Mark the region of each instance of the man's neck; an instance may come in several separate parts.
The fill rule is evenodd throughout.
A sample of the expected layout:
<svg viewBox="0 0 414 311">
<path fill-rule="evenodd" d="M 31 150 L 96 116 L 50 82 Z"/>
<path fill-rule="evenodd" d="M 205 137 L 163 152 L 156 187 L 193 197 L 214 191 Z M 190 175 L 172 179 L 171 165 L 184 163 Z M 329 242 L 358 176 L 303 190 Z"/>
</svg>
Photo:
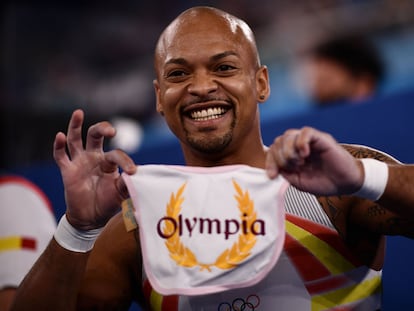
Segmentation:
<svg viewBox="0 0 414 311">
<path fill-rule="evenodd" d="M 266 150 L 266 146 L 260 144 L 260 146 L 256 146 L 256 148 L 252 148 L 247 151 L 244 150 L 239 152 L 223 152 L 219 154 L 207 154 L 198 152 L 191 150 L 186 152 L 184 148 L 184 154 L 186 165 L 191 166 L 198 166 L 207 167 L 229 165 L 241 164 L 248 165 L 254 167 L 265 168 Z"/>
</svg>

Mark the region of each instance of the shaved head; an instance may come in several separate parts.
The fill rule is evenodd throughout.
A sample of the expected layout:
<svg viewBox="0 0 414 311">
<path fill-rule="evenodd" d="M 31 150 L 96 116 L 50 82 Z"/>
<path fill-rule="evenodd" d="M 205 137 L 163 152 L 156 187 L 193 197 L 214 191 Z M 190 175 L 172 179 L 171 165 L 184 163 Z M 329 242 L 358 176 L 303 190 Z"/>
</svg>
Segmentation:
<svg viewBox="0 0 414 311">
<path fill-rule="evenodd" d="M 209 7 L 194 7 L 185 11 L 170 23 L 161 35 L 156 46 L 155 55 L 155 67 L 158 76 L 159 61 L 167 57 L 169 48 L 177 43 L 175 41 L 177 34 L 181 33 L 198 32 L 200 36 L 204 35 L 208 36 L 214 32 L 218 32 L 225 35 L 227 40 L 233 40 L 243 45 L 245 49 L 248 49 L 251 54 L 253 65 L 257 68 L 261 65 L 253 32 L 246 22 L 230 14 L 215 8 Z M 191 42 L 192 44 L 197 45 L 197 42 Z"/>
</svg>

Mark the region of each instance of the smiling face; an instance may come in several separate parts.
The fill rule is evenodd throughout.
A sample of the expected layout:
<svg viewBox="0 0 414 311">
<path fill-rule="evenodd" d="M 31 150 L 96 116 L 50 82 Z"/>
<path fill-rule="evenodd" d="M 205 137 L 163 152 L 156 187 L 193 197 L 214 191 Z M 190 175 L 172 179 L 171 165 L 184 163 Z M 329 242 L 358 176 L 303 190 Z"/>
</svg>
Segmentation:
<svg viewBox="0 0 414 311">
<path fill-rule="evenodd" d="M 260 67 L 252 33 L 245 23 L 223 12 L 209 8 L 195 8 L 184 12 L 164 31 L 157 45 L 155 60 L 157 79 L 154 83 L 157 100 L 157 110 L 165 116 L 167 124 L 180 141 L 188 164 L 200 164 L 193 161 L 197 159 L 212 159 L 219 161 L 230 154 L 239 153 L 243 146 L 261 146 L 257 103 L 266 100 L 269 94 L 267 71 L 265 67 Z"/>
</svg>

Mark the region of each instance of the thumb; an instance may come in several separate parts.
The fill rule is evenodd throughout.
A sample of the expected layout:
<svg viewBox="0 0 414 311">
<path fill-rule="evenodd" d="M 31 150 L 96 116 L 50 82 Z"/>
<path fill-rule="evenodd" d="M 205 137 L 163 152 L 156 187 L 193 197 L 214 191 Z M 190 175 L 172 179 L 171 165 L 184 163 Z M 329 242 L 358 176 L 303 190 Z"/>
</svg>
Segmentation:
<svg viewBox="0 0 414 311">
<path fill-rule="evenodd" d="M 129 198 L 130 197 L 129 192 L 127 186 L 123 177 L 123 175 L 121 175 L 116 179 L 115 184 L 116 188 L 118 191 L 118 193 L 122 201 Z"/>
</svg>

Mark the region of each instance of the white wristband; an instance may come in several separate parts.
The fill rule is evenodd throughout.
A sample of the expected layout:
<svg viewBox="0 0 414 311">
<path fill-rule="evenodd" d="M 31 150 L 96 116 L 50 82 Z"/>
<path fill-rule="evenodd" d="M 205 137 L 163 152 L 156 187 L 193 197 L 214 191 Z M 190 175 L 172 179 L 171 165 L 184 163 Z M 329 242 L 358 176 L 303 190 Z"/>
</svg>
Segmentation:
<svg viewBox="0 0 414 311">
<path fill-rule="evenodd" d="M 374 201 L 378 200 L 382 195 L 386 187 L 388 179 L 388 166 L 386 163 L 370 158 L 361 159 L 364 169 L 364 181 L 361 189 L 354 193 L 355 196 L 357 196 Z"/>
<path fill-rule="evenodd" d="M 103 228 L 94 229 L 85 231 L 74 228 L 67 220 L 66 215 L 63 215 L 59 222 L 56 230 L 54 234 L 55 239 L 59 245 L 68 250 L 75 252 L 80 252 L 84 253 L 90 251 L 93 247 L 95 241 L 99 235 Z"/>
</svg>

